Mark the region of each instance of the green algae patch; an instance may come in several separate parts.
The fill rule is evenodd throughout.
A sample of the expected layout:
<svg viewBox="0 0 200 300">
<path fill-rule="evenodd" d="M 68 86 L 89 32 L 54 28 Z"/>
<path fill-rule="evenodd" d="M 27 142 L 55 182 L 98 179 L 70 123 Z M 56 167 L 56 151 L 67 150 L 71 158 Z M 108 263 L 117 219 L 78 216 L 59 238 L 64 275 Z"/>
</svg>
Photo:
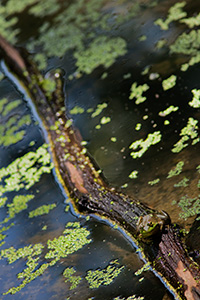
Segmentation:
<svg viewBox="0 0 200 300">
<path fill-rule="evenodd" d="M 29 218 L 31 218 L 47 214 L 53 209 L 56 207 L 56 204 L 51 204 L 47 205 L 43 205 L 34 210 L 29 213 Z"/>
<path fill-rule="evenodd" d="M 182 71 L 186 71 L 188 68 L 188 67 L 200 62 L 200 30 L 198 29 L 196 30 L 191 30 L 189 33 L 187 32 L 182 33 L 170 47 L 171 54 L 172 53 L 177 53 L 186 55 L 191 56 L 187 64 L 182 65 L 181 69 Z"/>
<path fill-rule="evenodd" d="M 188 185 L 189 179 L 185 177 L 182 179 L 182 180 L 175 184 L 174 183 L 174 187 L 187 187 Z"/>
<path fill-rule="evenodd" d="M 170 77 L 162 81 L 163 90 L 165 90 L 165 91 L 172 88 L 176 85 L 176 81 L 177 77 L 175 75 L 171 75 Z"/>
<path fill-rule="evenodd" d="M 136 179 L 138 175 L 138 171 L 136 170 L 132 171 L 129 175 L 129 178 L 132 179 Z"/>
<path fill-rule="evenodd" d="M 50 155 L 47 150 L 48 145 L 44 144 L 44 145 L 40 147 L 34 152 L 30 152 L 19 158 L 18 158 L 5 168 L 0 169 L 0 195 L 6 192 L 14 191 L 18 191 L 23 188 L 28 189 L 40 180 L 41 175 L 44 173 L 50 173 L 54 165 L 51 163 L 51 159 Z"/>
<path fill-rule="evenodd" d="M 169 172 L 167 178 L 171 178 L 171 177 L 179 175 L 182 171 L 183 170 L 184 162 L 185 161 L 181 161 L 177 163 L 175 167 L 171 170 Z"/>
<path fill-rule="evenodd" d="M 167 18 L 164 20 L 160 18 L 155 21 L 154 24 L 158 25 L 163 30 L 167 30 L 169 29 L 169 25 L 171 22 L 179 20 L 186 17 L 187 13 L 183 11 L 183 7 L 187 4 L 186 3 L 184 0 L 183 2 L 179 2 L 172 6 L 169 10 Z"/>
<path fill-rule="evenodd" d="M 160 111 L 159 114 L 159 116 L 164 117 L 172 113 L 173 112 L 175 112 L 180 108 L 176 106 L 176 107 L 172 105 L 170 106 L 166 109 L 164 111 Z"/>
<path fill-rule="evenodd" d="M 69 267 L 65 269 L 63 273 L 64 279 L 65 277 L 65 282 L 69 282 L 71 285 L 69 289 L 71 290 L 77 287 L 81 280 L 82 280 L 81 276 L 75 276 L 76 271 L 75 271 L 73 267 Z"/>
<path fill-rule="evenodd" d="M 114 280 L 116 278 L 117 278 L 124 268 L 124 266 L 119 267 L 118 264 L 119 263 L 115 260 L 116 261 L 111 261 L 110 263 L 105 269 L 89 270 L 85 278 L 88 282 L 91 289 L 95 289 L 101 286 L 102 285 L 107 285 L 111 284 Z"/>
<path fill-rule="evenodd" d="M 8 217 L 4 219 L 3 223 L 4 223 L 15 217 L 15 215 L 19 213 L 24 210 L 26 210 L 28 206 L 27 203 L 35 197 L 32 195 L 18 195 L 14 197 L 12 203 L 8 204 L 7 203 L 8 213 Z"/>
<path fill-rule="evenodd" d="M 200 194 L 199 197 L 191 198 L 190 198 L 187 196 L 183 196 L 180 200 L 178 204 L 178 205 L 182 210 L 183 211 L 179 214 L 181 218 L 186 219 L 190 217 L 197 216 L 195 215 L 200 214 Z M 198 216 L 196 220 L 200 220 L 200 216 L 199 218 Z"/>
<path fill-rule="evenodd" d="M 96 109 L 95 110 L 91 115 L 92 118 L 94 118 L 102 113 L 102 111 L 109 105 L 106 103 L 101 103 L 103 104 L 98 104 Z"/>
<path fill-rule="evenodd" d="M 25 268 L 21 272 L 17 274 L 17 278 L 22 281 L 18 286 L 10 288 L 7 292 L 3 293 L 3 295 L 14 294 L 20 291 L 29 283 L 44 273 L 46 269 L 52 266 L 62 258 L 64 258 L 80 249 L 85 245 L 91 242 L 91 239 L 87 239 L 90 233 L 86 228 L 81 227 L 80 223 L 76 222 L 75 223 L 69 222 L 63 232 L 63 234 L 56 238 L 47 241 L 47 246 L 40 243 L 33 245 L 31 244 L 22 248 L 16 249 L 13 247 L 1 250 L 0 255 L 0 259 L 7 259 L 8 263 L 11 264 L 15 263 L 17 260 L 21 259 L 26 260 L 26 264 Z M 63 275 L 66 279 L 66 283 L 68 280 L 71 284 L 70 289 L 75 288 L 81 280 L 80 276 L 74 276 L 75 270 L 70 267 L 64 270 Z M 46 254 L 44 255 L 44 249 Z"/>
<path fill-rule="evenodd" d="M 104 117 L 101 118 L 100 122 L 103 126 L 104 125 L 108 123 L 111 122 L 111 118 L 109 117 L 104 116 Z"/>
<path fill-rule="evenodd" d="M 188 119 L 187 126 L 183 127 L 179 135 L 181 136 L 181 138 L 174 146 L 171 151 L 175 153 L 177 153 L 189 145 L 189 141 L 191 141 L 191 144 L 194 145 L 200 141 L 200 139 L 198 135 L 198 128 L 197 123 L 198 125 L 198 120 L 196 120 L 191 117 Z"/>
<path fill-rule="evenodd" d="M 85 110 L 81 107 L 77 106 L 74 107 L 74 108 L 70 110 L 70 114 L 73 115 L 81 114 L 84 113 Z"/>
<path fill-rule="evenodd" d="M 190 28 L 192 28 L 200 25 L 200 13 L 196 15 L 197 16 L 187 18 L 180 20 L 180 23 L 184 23 L 185 24 Z"/>
<path fill-rule="evenodd" d="M 144 264 L 140 269 L 135 272 L 135 275 L 138 276 L 142 274 L 142 273 L 150 270 L 151 268 L 151 266 L 149 262 L 148 262 Z"/>
<path fill-rule="evenodd" d="M 142 125 L 141 123 L 137 123 L 135 127 L 135 130 L 138 131 L 141 129 Z"/>
<path fill-rule="evenodd" d="M 0 100 L 0 112 L 1 116 L 0 125 L 0 147 L 1 145 L 5 147 L 6 147 L 16 143 L 20 141 L 24 138 L 26 132 L 22 129 L 26 126 L 27 126 L 31 124 L 31 119 L 30 115 L 25 115 L 21 116 L 20 114 L 15 112 L 15 109 L 23 102 L 20 100 L 16 100 L 9 102 L 8 99 L 4 98 Z"/>
<path fill-rule="evenodd" d="M 51 265 L 53 265 L 62 258 L 64 258 L 80 249 L 85 245 L 91 242 L 91 239 L 88 239 L 90 232 L 84 228 L 77 222 L 73 223 L 69 222 L 66 226 L 66 228 L 61 236 L 52 240 L 48 240 L 47 245 L 49 252 L 45 255 L 45 259 L 51 260 L 50 266 Z"/>
<path fill-rule="evenodd" d="M 192 90 L 193 96 L 192 101 L 189 102 L 189 105 L 194 108 L 200 108 L 200 90 L 194 89 Z"/>
<path fill-rule="evenodd" d="M 74 56 L 76 59 L 76 66 L 78 67 L 78 71 L 84 73 L 89 74 L 96 68 L 101 65 L 102 65 L 106 68 L 108 68 L 114 63 L 117 58 L 118 57 L 124 55 L 126 52 L 126 41 L 119 37 L 114 38 L 103 36 L 99 36 L 101 37 L 98 37 L 92 42 L 91 43 L 87 49 L 81 51 L 75 52 Z"/>
<path fill-rule="evenodd" d="M 154 133 L 150 133 L 145 140 L 141 139 L 134 142 L 128 147 L 134 151 L 129 154 L 135 159 L 141 157 L 149 148 L 151 146 L 156 144 L 160 142 L 161 140 L 162 135 L 161 135 L 160 131 L 155 131 Z M 139 147 L 140 150 L 136 151 Z"/>
<path fill-rule="evenodd" d="M 132 296 L 127 297 L 129 298 L 126 298 L 122 297 L 124 298 L 119 297 L 119 296 L 114 298 L 113 300 L 142 300 L 146 299 L 142 296 L 130 295 Z"/>
<path fill-rule="evenodd" d="M 135 103 L 138 104 L 143 103 L 147 98 L 142 94 L 145 92 L 149 89 L 149 87 L 146 83 L 142 85 L 137 85 L 137 82 L 134 82 L 131 87 L 131 92 L 129 98 L 130 100 L 135 99 Z"/>
<path fill-rule="evenodd" d="M 157 178 L 153 180 L 148 182 L 148 184 L 152 186 L 160 182 L 160 178 Z"/>
</svg>

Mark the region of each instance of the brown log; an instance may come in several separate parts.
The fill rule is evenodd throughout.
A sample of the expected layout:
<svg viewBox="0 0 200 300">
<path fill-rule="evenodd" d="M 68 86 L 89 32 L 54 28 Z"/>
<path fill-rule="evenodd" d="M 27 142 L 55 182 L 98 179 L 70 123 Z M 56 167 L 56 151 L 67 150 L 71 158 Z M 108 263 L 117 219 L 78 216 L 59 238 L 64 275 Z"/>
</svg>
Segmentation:
<svg viewBox="0 0 200 300">
<path fill-rule="evenodd" d="M 152 267 L 176 299 L 180 299 L 195 300 L 200 299 L 200 272 L 199 267 L 188 254 L 182 240 L 178 227 L 173 224 L 165 224 L 162 229 L 153 236 L 150 243 L 139 238 L 138 233 L 138 219 L 142 216 L 153 214 L 157 212 L 129 196 L 123 194 L 108 186 L 103 179 L 99 171 L 89 157 L 86 150 L 81 144 L 81 138 L 79 132 L 72 127 L 65 107 L 64 98 L 62 87 L 62 76 L 59 72 L 55 72 L 55 78 L 57 85 L 56 90 L 49 95 L 43 88 L 43 83 L 44 79 L 30 59 L 26 52 L 15 48 L 7 42 L 4 38 L 0 36 L 0 50 L 1 56 L 10 70 L 20 80 L 20 85 L 24 87 L 29 94 L 42 120 L 47 133 L 54 162 L 58 178 L 75 205 L 83 213 L 97 214 L 114 222 L 123 228 L 137 243 L 147 259 L 150 261 Z"/>
</svg>

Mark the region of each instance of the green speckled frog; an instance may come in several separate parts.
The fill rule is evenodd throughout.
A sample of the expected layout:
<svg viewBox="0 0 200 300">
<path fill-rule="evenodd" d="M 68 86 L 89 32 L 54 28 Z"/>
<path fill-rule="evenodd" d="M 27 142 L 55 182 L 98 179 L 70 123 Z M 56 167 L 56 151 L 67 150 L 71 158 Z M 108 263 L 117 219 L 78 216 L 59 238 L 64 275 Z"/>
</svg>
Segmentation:
<svg viewBox="0 0 200 300">
<path fill-rule="evenodd" d="M 164 225 L 170 224 L 170 218 L 168 214 L 164 211 L 160 211 L 162 212 L 154 212 L 140 217 L 137 224 L 137 229 L 138 237 L 142 240 L 147 241 L 152 239 L 152 237 L 162 231 Z"/>
</svg>

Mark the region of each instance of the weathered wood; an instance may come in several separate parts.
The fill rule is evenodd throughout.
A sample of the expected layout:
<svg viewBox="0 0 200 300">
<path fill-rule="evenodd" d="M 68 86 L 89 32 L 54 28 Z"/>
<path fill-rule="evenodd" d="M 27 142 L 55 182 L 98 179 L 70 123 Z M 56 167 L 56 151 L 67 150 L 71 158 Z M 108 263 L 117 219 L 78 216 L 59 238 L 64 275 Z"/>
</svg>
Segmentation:
<svg viewBox="0 0 200 300">
<path fill-rule="evenodd" d="M 55 79 L 57 83 L 57 88 L 50 95 L 45 91 L 43 86 L 44 80 L 43 76 L 39 73 L 36 67 L 30 60 L 25 51 L 15 49 L 2 37 L 0 37 L 0 51 L 1 55 L 8 67 L 26 88 L 42 120 L 48 135 L 50 145 L 58 177 L 61 182 L 76 206 L 82 212 L 96 214 L 110 219 L 115 222 L 128 232 L 133 238 L 137 240 L 142 250 L 154 269 L 165 283 L 177 299 L 195 300 L 200 299 L 200 274 L 199 267 L 188 255 L 181 238 L 178 228 L 172 224 L 167 224 L 163 226 L 162 231 L 157 232 L 152 238 L 151 243 L 147 243 L 138 239 L 137 225 L 139 217 L 158 213 L 140 202 L 109 187 L 104 181 L 100 174 L 87 154 L 86 150 L 81 144 L 81 138 L 79 132 L 72 127 L 65 107 L 64 96 L 62 90 L 62 77 L 59 71 L 55 73 Z"/>
</svg>

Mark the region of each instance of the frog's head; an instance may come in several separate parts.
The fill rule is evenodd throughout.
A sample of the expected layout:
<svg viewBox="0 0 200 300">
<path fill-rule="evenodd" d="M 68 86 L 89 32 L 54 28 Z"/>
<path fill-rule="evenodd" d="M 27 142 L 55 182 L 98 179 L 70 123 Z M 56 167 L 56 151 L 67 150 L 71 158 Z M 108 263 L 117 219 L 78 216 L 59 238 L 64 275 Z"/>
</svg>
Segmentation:
<svg viewBox="0 0 200 300">
<path fill-rule="evenodd" d="M 168 214 L 166 212 L 162 211 L 160 212 L 153 212 L 151 213 L 140 217 L 137 224 L 137 229 L 138 237 L 142 240 L 146 240 L 144 241 L 151 240 L 156 234 L 157 236 L 159 232 L 161 233 L 163 229 L 164 225 L 168 224 L 170 223 L 170 219 Z"/>
</svg>

